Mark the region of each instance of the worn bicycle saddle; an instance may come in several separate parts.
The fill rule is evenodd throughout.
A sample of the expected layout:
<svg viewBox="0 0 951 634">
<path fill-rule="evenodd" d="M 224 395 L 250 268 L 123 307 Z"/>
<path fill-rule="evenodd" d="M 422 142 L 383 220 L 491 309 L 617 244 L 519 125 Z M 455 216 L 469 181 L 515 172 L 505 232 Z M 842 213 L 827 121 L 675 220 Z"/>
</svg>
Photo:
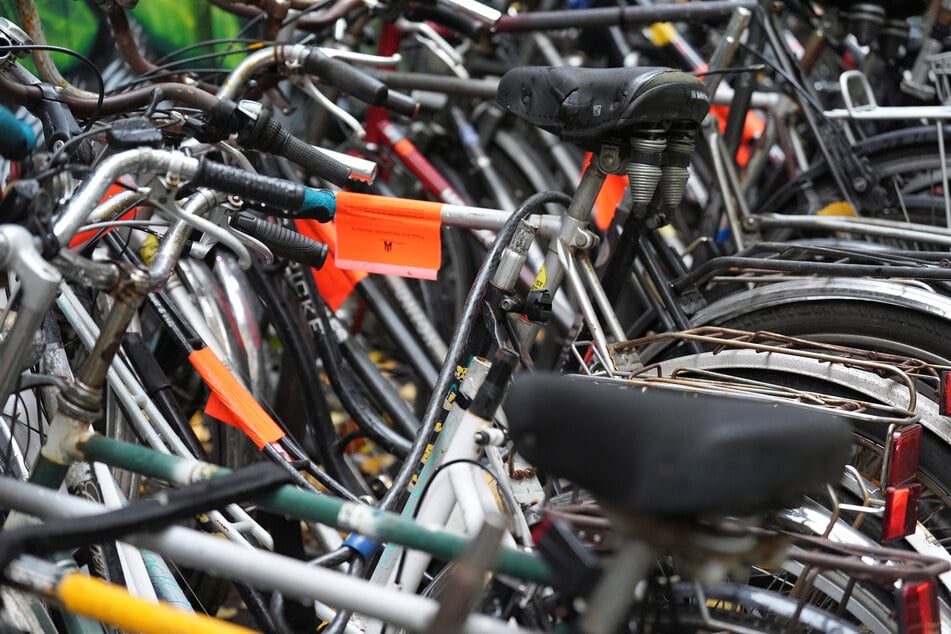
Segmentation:
<svg viewBox="0 0 951 634">
<path fill-rule="evenodd" d="M 511 436 L 518 452 L 544 472 L 570 479 L 599 498 L 631 512 L 662 517 L 748 513 L 797 505 L 804 493 L 839 479 L 850 454 L 851 436 L 847 420 L 831 412 L 790 404 L 735 397 L 636 387 L 616 381 L 542 374 L 517 377 L 504 403 Z"/>
<path fill-rule="evenodd" d="M 693 75 L 667 68 L 657 67 L 599 69 L 566 67 L 519 67 L 509 71 L 501 78 L 496 100 L 505 109 L 535 125 L 551 132 L 565 140 L 588 146 L 608 137 L 623 138 L 630 135 L 630 130 L 638 125 L 656 123 L 662 124 L 678 120 L 700 123 L 709 110 L 709 96 L 704 84 Z"/>
</svg>

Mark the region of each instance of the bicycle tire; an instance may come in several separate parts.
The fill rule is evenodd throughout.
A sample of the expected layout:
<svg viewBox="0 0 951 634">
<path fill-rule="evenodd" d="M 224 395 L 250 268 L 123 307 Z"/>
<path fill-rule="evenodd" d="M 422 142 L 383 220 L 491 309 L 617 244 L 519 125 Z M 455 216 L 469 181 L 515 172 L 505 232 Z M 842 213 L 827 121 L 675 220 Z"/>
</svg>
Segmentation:
<svg viewBox="0 0 951 634">
<path fill-rule="evenodd" d="M 713 324 L 741 330 L 774 332 L 824 342 L 845 345 L 910 356 L 941 364 L 948 364 L 951 359 L 951 342 L 944 336 L 951 324 L 943 319 L 893 305 L 845 300 L 828 300 L 814 301 L 804 300 L 760 309 Z"/>
<path fill-rule="evenodd" d="M 764 355 L 751 350 L 727 350 L 716 353 L 709 352 L 666 360 L 659 363 L 663 374 L 668 374 L 675 365 L 737 374 L 745 377 L 768 376 L 772 383 L 784 378 L 782 385 L 814 388 L 819 381 L 838 388 L 839 394 L 851 391 L 868 399 L 878 398 L 884 403 L 901 404 L 900 399 L 907 399 L 907 391 L 889 389 L 887 380 L 865 378 L 861 381 L 855 379 L 855 372 L 845 368 L 835 368 L 810 360 L 806 361 L 786 355 Z M 949 427 L 944 418 L 938 415 L 937 404 L 920 398 L 918 408 L 925 430 L 921 450 L 921 459 L 918 479 L 926 488 L 919 514 L 919 522 L 925 514 L 930 526 L 936 520 L 945 526 L 934 507 L 933 500 L 949 500 L 947 483 L 947 465 L 951 464 L 951 445 L 947 442 Z M 866 605 L 862 602 L 883 600 L 876 594 L 870 593 L 863 596 L 862 601 L 848 608 L 858 614 L 883 614 L 892 609 L 885 605 Z M 941 615 L 944 623 L 951 623 L 951 612 L 948 607 L 951 588 L 944 587 Z M 881 534 L 877 525 L 863 524 L 862 532 L 872 541 L 878 541 Z M 872 431 L 881 427 L 870 429 L 857 424 L 854 429 L 857 434 L 869 440 L 881 442 Z M 917 551 L 922 545 L 909 540 L 907 546 Z M 928 538 L 934 539 L 932 530 L 926 526 Z M 946 505 L 942 512 L 947 516 L 951 516 Z M 838 519 L 839 523 L 848 524 L 844 519 Z"/>
<path fill-rule="evenodd" d="M 741 584 L 725 584 L 703 591 L 707 601 L 707 611 L 721 622 L 725 622 L 729 619 L 738 625 L 737 621 L 740 616 L 743 620 L 752 619 L 757 623 L 762 622 L 764 631 L 782 632 L 789 626 L 791 616 L 799 613 L 798 623 L 814 632 L 848 632 L 854 630 L 846 622 L 813 606 L 805 605 L 799 612 L 797 602 L 782 594 Z M 702 613 L 698 611 L 678 614 L 679 625 L 701 627 L 710 625 L 702 617 Z M 694 585 L 684 582 L 672 584 L 671 591 L 675 598 L 688 599 L 695 598 Z"/>
<path fill-rule="evenodd" d="M 813 340 L 872 349 L 877 351 L 908 355 L 945 365 L 951 360 L 951 345 L 944 336 L 950 324 L 942 318 L 893 305 L 845 300 L 810 301 L 804 300 L 766 307 L 722 321 L 715 322 L 715 325 L 752 331 L 765 330 Z M 921 469 L 932 482 L 927 488 L 939 494 L 937 498 L 951 501 L 951 447 L 948 442 L 933 431 L 926 429 L 921 446 Z M 951 530 L 951 512 L 947 508 L 946 526 Z M 923 390 L 925 396 L 935 396 Z M 923 507 L 922 514 L 928 511 Z"/>
<path fill-rule="evenodd" d="M 883 186 L 891 204 L 887 209 L 867 209 L 864 213 L 881 218 L 904 219 L 906 210 L 910 221 L 922 224 L 945 226 L 944 200 L 941 191 L 937 189 L 942 178 L 937 150 L 937 131 L 931 126 L 898 130 L 871 137 L 855 145 L 857 155 L 867 160 L 879 176 L 879 185 Z M 808 204 L 801 200 L 799 193 L 804 186 L 810 187 L 818 196 L 819 204 L 826 205 L 843 199 L 824 161 L 820 160 L 811 168 L 792 181 L 785 184 L 765 200 L 754 204 L 754 209 L 787 213 L 805 213 Z M 946 148 L 951 149 L 951 135 L 944 133 Z M 901 194 L 905 203 L 905 211 L 896 197 L 897 191 Z M 930 184 L 932 191 L 924 192 Z"/>
</svg>

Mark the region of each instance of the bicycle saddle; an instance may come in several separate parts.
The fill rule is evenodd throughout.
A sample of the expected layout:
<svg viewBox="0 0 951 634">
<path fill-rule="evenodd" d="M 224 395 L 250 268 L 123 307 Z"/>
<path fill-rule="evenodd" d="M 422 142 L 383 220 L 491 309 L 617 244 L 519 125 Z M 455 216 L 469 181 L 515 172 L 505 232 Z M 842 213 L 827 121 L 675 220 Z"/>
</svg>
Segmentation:
<svg viewBox="0 0 951 634">
<path fill-rule="evenodd" d="M 505 109 L 535 125 L 554 133 L 562 139 L 588 146 L 603 138 L 614 136 L 624 137 L 628 129 L 640 124 L 665 123 L 676 120 L 685 120 L 700 123 L 709 110 L 709 96 L 703 83 L 691 74 L 660 67 L 597 69 L 566 67 L 520 67 L 508 71 L 502 78 L 498 87 L 497 101 Z"/>
<path fill-rule="evenodd" d="M 614 381 L 554 375 L 517 376 L 505 402 L 510 434 L 518 452 L 543 471 L 572 480 L 598 497 L 635 513 L 666 517 L 693 517 L 712 513 L 741 514 L 798 505 L 803 493 L 840 478 L 851 451 L 851 429 L 844 418 L 833 413 L 795 405 L 733 397 L 637 387 Z"/>
</svg>

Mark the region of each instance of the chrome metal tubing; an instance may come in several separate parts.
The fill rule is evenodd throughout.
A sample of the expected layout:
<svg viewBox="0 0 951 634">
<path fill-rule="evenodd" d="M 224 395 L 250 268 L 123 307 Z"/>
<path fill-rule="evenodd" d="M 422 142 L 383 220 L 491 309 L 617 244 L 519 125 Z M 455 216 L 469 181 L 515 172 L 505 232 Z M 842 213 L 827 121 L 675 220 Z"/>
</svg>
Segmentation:
<svg viewBox="0 0 951 634">
<path fill-rule="evenodd" d="M 12 328 L 6 333 L 0 345 L 0 402 L 6 402 L 16 384 L 28 355 L 34 335 L 40 328 L 47 313 L 55 298 L 61 278 L 59 271 L 44 259 L 35 246 L 33 236 L 24 228 L 17 225 L 1 225 L 0 230 L 0 269 L 17 273 L 20 282 L 16 292 L 19 297 L 16 315 Z"/>
<path fill-rule="evenodd" d="M 412 631 L 424 630 L 438 610 L 437 601 L 381 587 L 333 570 L 310 566 L 299 560 L 256 549 L 243 548 L 212 536 L 176 526 L 157 532 L 131 535 L 122 539 L 136 546 L 154 551 L 182 565 L 211 571 L 240 582 L 273 589 L 285 595 L 309 601 L 316 599 L 337 607 L 382 620 Z M 98 514 L 106 510 L 98 504 L 6 478 L 0 478 L 0 500 L 4 506 L 49 520 Z M 527 634 L 534 631 L 474 613 L 467 618 L 460 632 L 473 633 Z"/>
<path fill-rule="evenodd" d="M 54 222 L 53 232 L 62 246 L 67 246 L 69 242 L 86 222 L 89 215 L 119 176 L 140 171 L 160 172 L 171 171 L 184 178 L 189 178 L 197 171 L 199 163 L 197 159 L 189 157 L 182 153 L 144 148 L 140 148 L 119 153 L 107 158 L 90 174 L 81 187 L 72 197 L 64 210 Z"/>
</svg>

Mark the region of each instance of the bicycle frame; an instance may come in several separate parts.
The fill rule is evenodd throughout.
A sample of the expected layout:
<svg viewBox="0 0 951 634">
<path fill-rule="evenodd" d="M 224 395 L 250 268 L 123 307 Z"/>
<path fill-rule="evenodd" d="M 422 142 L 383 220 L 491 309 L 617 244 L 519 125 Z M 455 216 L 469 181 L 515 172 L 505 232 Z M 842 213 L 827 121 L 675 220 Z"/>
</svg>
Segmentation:
<svg viewBox="0 0 951 634">
<path fill-rule="evenodd" d="M 141 548 L 152 550 L 188 566 L 215 570 L 237 581 L 274 589 L 284 594 L 306 600 L 320 600 L 404 627 L 415 630 L 424 630 L 439 607 L 434 600 L 417 597 L 411 597 L 335 571 L 311 567 L 295 559 L 263 551 L 238 547 L 225 541 L 184 528 L 172 527 L 160 532 L 129 536 L 128 541 Z M 73 497 L 65 496 L 27 484 L 1 479 L 0 491 L 4 504 L 43 518 L 72 517 L 100 513 L 103 507 Z M 523 628 L 514 628 L 482 615 L 470 615 L 462 632 L 531 632 Z M 459 553 L 465 541 L 459 539 L 454 552 Z"/>
<path fill-rule="evenodd" d="M 177 529 L 129 539 L 190 565 L 217 570 L 240 581 L 259 584 L 308 601 L 322 601 L 403 627 L 420 630 L 430 626 L 438 607 L 434 601 L 407 596 L 417 590 L 431 557 L 458 557 L 467 543 L 458 535 L 420 528 L 435 523 L 444 524 L 458 506 L 466 534 L 475 535 L 498 511 L 499 503 L 482 470 L 466 463 L 486 457 L 491 471 L 501 476 L 505 466 L 498 445 L 477 446 L 472 439 L 495 431 L 490 422 L 454 405 L 454 399 L 474 398 L 490 366 L 480 355 L 510 346 L 525 352 L 541 326 L 506 322 L 519 307 L 495 301 L 510 299 L 536 233 L 551 241 L 532 286 L 555 293 L 567 283 L 591 334 L 596 369 L 582 364 L 582 371 L 616 375 L 642 367 L 636 349 L 619 346 L 626 334 L 587 254 L 598 242 L 588 227 L 592 208 L 607 174 L 619 171 L 616 148 L 605 147 L 590 163 L 563 219 L 540 214 L 540 205 L 565 202 L 559 197 L 536 198 L 518 211 L 469 207 L 421 166 L 419 152 L 397 137 L 393 123 L 380 117 L 370 125 L 371 140 L 388 145 L 443 203 L 432 203 L 443 225 L 496 230 L 501 234 L 466 304 L 461 326 L 448 349 L 417 438 L 379 511 L 287 487 L 258 501 L 281 514 L 352 530 L 390 544 L 372 578 L 403 586 L 402 592 L 324 570 L 314 571 L 288 559 L 209 540 Z M 179 209 L 172 194 L 180 182 L 199 172 L 199 161 L 181 154 L 137 149 L 104 160 L 57 220 L 54 233 L 63 245 L 70 241 L 115 175 L 140 169 L 160 174 L 149 195 L 155 204 L 178 219 L 167 232 L 157 258 L 131 273 L 114 265 L 79 265 L 78 280 L 101 289 L 123 284 L 117 307 L 100 331 L 67 286 L 58 303 L 91 352 L 53 425 L 37 481 L 53 485 L 63 465 L 80 458 L 93 459 L 183 484 L 224 472 L 210 464 L 153 453 L 88 433 L 96 391 L 110 383 L 139 433 L 155 450 L 187 456 L 190 452 L 151 400 L 144 397 L 126 362 L 112 351 L 145 296 L 167 280 L 193 226 L 226 243 L 231 235 L 200 217 L 221 200 L 202 200 L 212 192 L 201 192 Z M 528 525 L 518 507 L 529 495 L 545 493 L 530 475 L 527 485 L 500 478 L 497 486 L 514 522 L 512 533 L 504 535 L 498 570 L 541 584 L 550 583 L 550 573 L 538 557 L 513 550 L 516 544 L 531 544 Z M 673 258 L 654 250 L 660 239 L 645 231 L 636 245 L 643 264 L 662 299 L 654 307 L 678 327 L 688 323 L 677 297 L 654 260 L 676 272 Z M 52 492 L 37 493 L 32 486 L 0 482 L 0 497 L 15 507 L 52 518 L 100 511 L 99 507 L 65 502 Z M 718 177 L 728 200 L 733 191 L 738 208 L 731 212 L 738 239 L 750 216 L 726 141 L 710 130 Z M 45 263 L 31 243 L 19 260 L 0 263 L 16 270 L 37 261 L 46 265 L 50 274 L 36 300 L 22 301 L 23 333 L 47 313 L 60 270 Z M 238 505 L 210 516 L 231 535 L 242 533 L 267 546 L 269 536 Z M 256 52 L 234 77 L 244 81 L 264 65 L 303 54 L 300 49 L 291 47 Z M 743 24 L 737 18 L 714 59 L 717 65 L 726 64 Z M 610 587 L 595 599 L 592 619 L 616 610 L 616 589 Z M 23 358 L 0 368 L 0 393 L 12 391 Z M 467 618 L 465 631 L 484 629 L 511 631 L 499 621 L 476 615 Z M 23 355 L 25 338 L 11 338 L 0 346 L 0 363 L 9 354 Z M 365 164 L 350 160 L 351 175 L 373 176 Z M 230 239 L 243 265 L 251 262 L 248 249 Z M 287 458 L 278 442 L 266 444 L 266 451 Z M 0 226 L 0 239 L 25 241 Z M 430 486 L 443 468 L 450 482 Z M 460 112 L 453 111 L 454 122 L 461 127 L 467 124 Z M 98 205 L 106 220 L 111 205 Z M 499 31 L 518 29 L 509 25 L 503 19 Z M 170 546 L 171 535 L 187 546 Z M 204 322 L 200 316 L 191 315 L 196 327 Z M 725 12 L 724 2 L 708 10 Z M 633 552 L 633 560 L 644 561 L 643 553 Z"/>
</svg>

